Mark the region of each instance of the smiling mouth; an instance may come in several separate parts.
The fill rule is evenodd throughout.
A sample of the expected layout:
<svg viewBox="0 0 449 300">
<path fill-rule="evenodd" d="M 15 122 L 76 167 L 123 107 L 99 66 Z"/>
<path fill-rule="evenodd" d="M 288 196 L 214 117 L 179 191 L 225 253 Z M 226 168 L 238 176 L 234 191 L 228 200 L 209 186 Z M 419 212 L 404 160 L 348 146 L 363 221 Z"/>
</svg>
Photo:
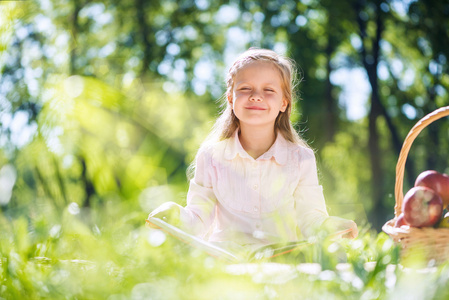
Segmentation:
<svg viewBox="0 0 449 300">
<path fill-rule="evenodd" d="M 246 107 L 246 109 L 253 110 L 266 110 L 266 109 L 261 107 L 255 106 L 248 106 L 250 107 Z"/>
</svg>

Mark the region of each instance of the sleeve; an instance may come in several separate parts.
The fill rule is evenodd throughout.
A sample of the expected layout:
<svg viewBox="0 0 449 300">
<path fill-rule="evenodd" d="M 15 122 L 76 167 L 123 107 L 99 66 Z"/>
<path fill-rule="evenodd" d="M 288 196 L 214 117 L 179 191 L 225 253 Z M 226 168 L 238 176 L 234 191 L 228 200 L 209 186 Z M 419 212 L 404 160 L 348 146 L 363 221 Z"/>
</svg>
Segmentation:
<svg viewBox="0 0 449 300">
<path fill-rule="evenodd" d="M 315 156 L 312 150 L 303 148 L 300 153 L 299 162 L 299 172 L 300 174 L 299 181 L 294 193 L 297 222 L 299 228 L 304 236 L 307 237 L 312 236 L 314 232 L 329 216 L 327 211 L 322 187 L 319 183 L 318 178 L 316 161 Z"/>
<path fill-rule="evenodd" d="M 187 195 L 187 204 L 185 208 L 181 210 L 180 219 L 184 230 L 199 237 L 205 237 L 209 230 L 214 220 L 217 200 L 212 187 L 211 170 L 212 172 L 212 152 L 199 149 L 196 159 L 196 165 L 194 177 L 190 182 L 189 189 Z"/>
</svg>

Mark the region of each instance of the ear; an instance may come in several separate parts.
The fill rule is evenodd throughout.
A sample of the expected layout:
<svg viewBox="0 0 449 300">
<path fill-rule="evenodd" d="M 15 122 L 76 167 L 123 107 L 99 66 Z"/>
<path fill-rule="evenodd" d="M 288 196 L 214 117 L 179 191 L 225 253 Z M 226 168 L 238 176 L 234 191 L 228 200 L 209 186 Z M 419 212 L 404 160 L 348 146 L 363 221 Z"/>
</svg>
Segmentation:
<svg viewBox="0 0 449 300">
<path fill-rule="evenodd" d="M 281 106 L 280 109 L 281 112 L 285 112 L 286 108 L 287 110 L 288 105 L 288 101 L 284 98 Z"/>
<path fill-rule="evenodd" d="M 231 106 L 232 108 L 233 100 L 232 93 L 228 92 L 229 93 L 226 93 L 227 100 L 228 102 Z"/>
</svg>

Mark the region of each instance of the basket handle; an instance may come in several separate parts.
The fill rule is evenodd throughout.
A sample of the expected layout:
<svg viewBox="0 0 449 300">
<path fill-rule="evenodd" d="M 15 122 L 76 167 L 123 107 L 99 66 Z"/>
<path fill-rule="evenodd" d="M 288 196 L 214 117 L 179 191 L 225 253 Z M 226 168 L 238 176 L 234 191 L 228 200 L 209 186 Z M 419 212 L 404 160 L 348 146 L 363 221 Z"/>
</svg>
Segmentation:
<svg viewBox="0 0 449 300">
<path fill-rule="evenodd" d="M 415 125 L 409 132 L 404 141 L 399 157 L 396 167 L 395 200 L 396 198 L 395 211 L 395 218 L 400 214 L 402 210 L 403 194 L 403 184 L 405 164 L 408 154 L 412 144 L 415 139 L 423 129 L 433 122 L 439 119 L 449 115 L 449 106 L 445 106 L 447 107 L 442 107 L 430 113 L 418 121 Z"/>
</svg>

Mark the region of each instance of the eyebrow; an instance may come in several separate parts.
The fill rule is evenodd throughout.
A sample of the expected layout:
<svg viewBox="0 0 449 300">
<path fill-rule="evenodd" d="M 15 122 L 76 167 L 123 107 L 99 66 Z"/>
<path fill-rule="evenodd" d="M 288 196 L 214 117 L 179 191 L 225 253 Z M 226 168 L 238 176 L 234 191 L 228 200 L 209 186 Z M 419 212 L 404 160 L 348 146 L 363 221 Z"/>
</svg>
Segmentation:
<svg viewBox="0 0 449 300">
<path fill-rule="evenodd" d="M 235 82 L 235 86 L 242 84 L 251 84 L 247 81 L 249 80 L 241 80 L 243 81 Z M 263 84 L 265 85 L 274 86 L 278 85 L 276 83 L 272 82 L 267 82 L 265 83 Z M 280 85 L 282 88 L 282 83 Z"/>
</svg>

